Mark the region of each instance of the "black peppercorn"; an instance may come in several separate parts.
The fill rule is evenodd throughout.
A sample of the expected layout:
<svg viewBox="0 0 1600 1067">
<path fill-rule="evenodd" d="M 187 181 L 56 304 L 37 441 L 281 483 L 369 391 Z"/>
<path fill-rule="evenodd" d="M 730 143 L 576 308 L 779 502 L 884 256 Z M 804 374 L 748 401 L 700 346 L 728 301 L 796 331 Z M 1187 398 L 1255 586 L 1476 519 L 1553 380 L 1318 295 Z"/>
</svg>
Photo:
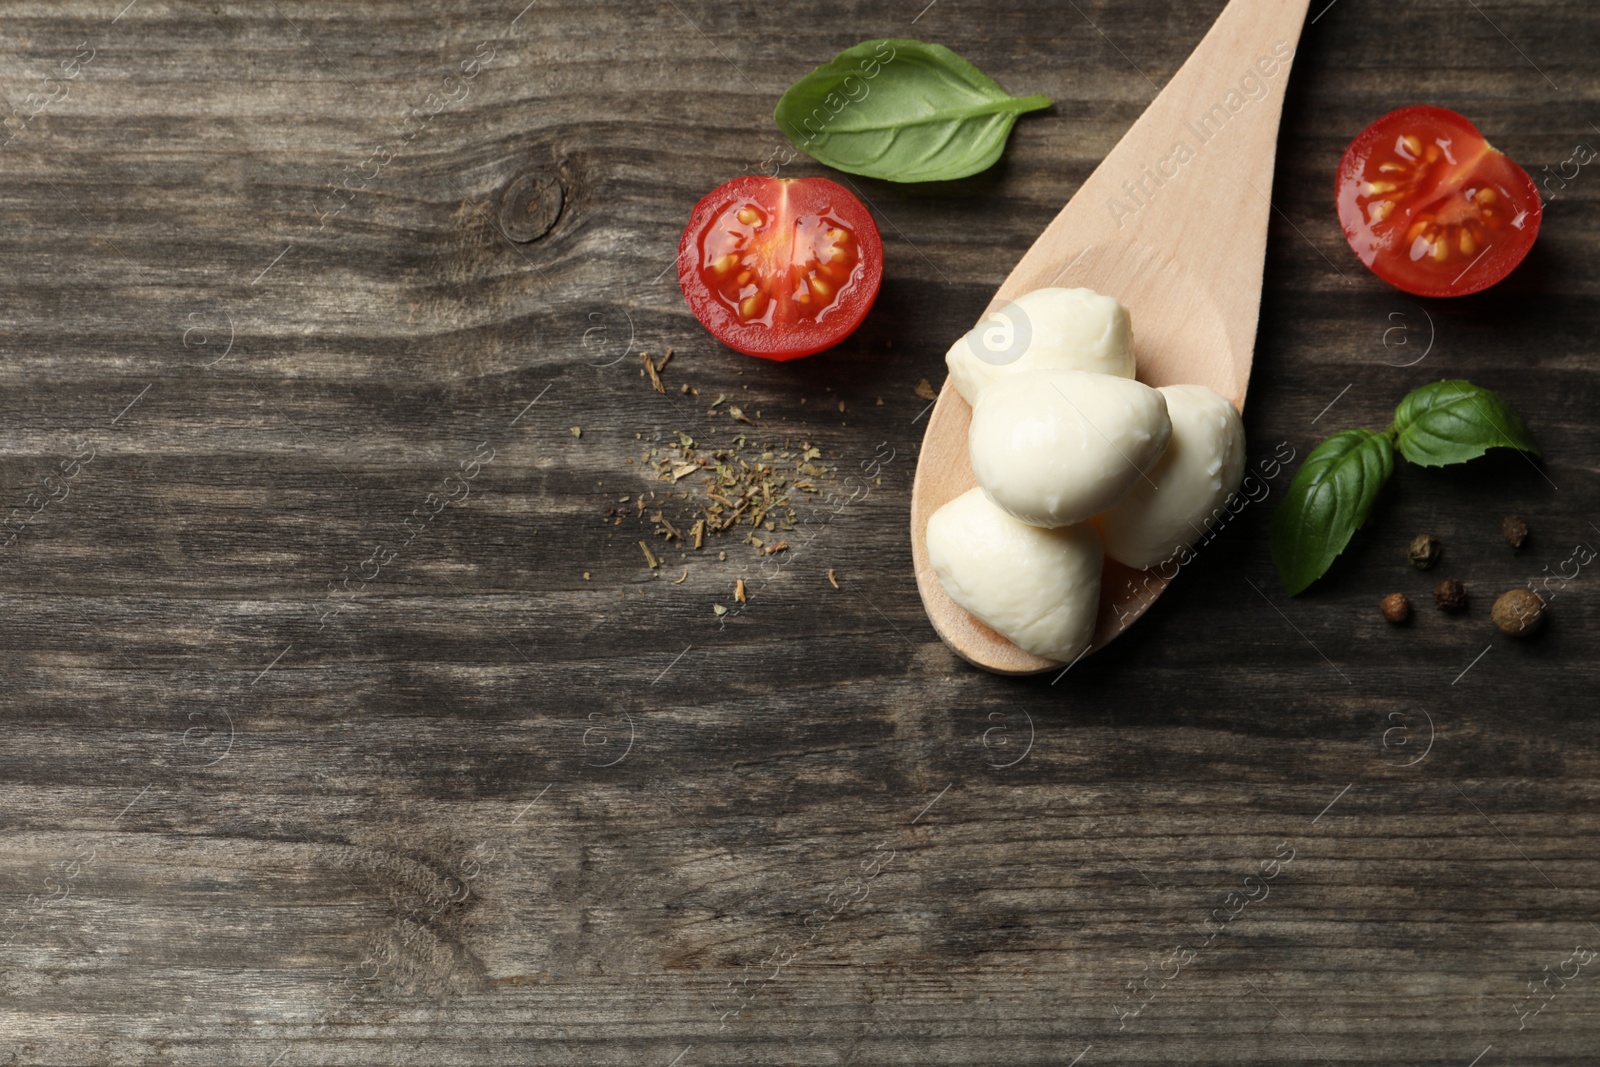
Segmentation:
<svg viewBox="0 0 1600 1067">
<path fill-rule="evenodd" d="M 1419 535 L 1411 541 L 1408 552 L 1408 557 L 1412 565 L 1421 571 L 1431 568 L 1438 560 L 1442 553 L 1442 543 L 1436 538 L 1430 535 Z"/>
<path fill-rule="evenodd" d="M 1527 524 L 1519 516 L 1506 516 L 1502 522 L 1502 534 L 1509 545 L 1514 548 L 1520 549 L 1528 537 L 1529 531 Z"/>
<path fill-rule="evenodd" d="M 1468 605 L 1468 597 L 1466 585 L 1452 578 L 1441 581 L 1434 590 L 1435 605 L 1440 610 L 1453 614 L 1464 612 Z"/>
</svg>

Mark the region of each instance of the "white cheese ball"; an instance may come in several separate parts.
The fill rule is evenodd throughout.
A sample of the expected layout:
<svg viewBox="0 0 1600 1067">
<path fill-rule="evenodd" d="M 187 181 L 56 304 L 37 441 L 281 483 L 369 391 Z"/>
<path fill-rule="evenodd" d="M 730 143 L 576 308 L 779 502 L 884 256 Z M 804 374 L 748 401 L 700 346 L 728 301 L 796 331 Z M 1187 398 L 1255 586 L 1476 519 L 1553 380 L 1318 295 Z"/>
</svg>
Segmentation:
<svg viewBox="0 0 1600 1067">
<path fill-rule="evenodd" d="M 1132 379 L 1080 371 L 1042 371 L 1010 377 L 985 389 L 975 407 L 969 431 L 969 459 L 978 483 L 996 504 L 1017 518 L 1033 525 L 1052 528 L 1080 523 L 1111 507 L 1156 465 L 1172 432 L 1163 394 Z"/>
<path fill-rule="evenodd" d="M 980 489 L 975 488 L 947 503 L 929 518 L 926 541 L 929 558 L 943 588 L 956 604 L 1029 653 L 1062 663 L 1072 661 L 1089 646 L 1097 622 L 1103 553 L 1098 533 L 1089 523 L 1049 530 L 1022 523 L 995 506 Z"/>
<path fill-rule="evenodd" d="M 1221 514 L 1227 499 L 1239 486 L 1246 461 L 1243 423 L 1231 402 L 1203 385 L 1174 385 L 1161 388 L 1172 427 L 1171 440 L 1159 462 L 1112 508 L 1096 518 L 1109 557 L 1139 570 L 1157 565 L 1196 542 Z"/>
<path fill-rule="evenodd" d="M 1044 288 L 1029 293 L 997 309 L 953 345 L 945 357 L 953 384 L 969 405 L 975 405 L 983 389 L 1014 374 L 1046 369 L 1081 370 L 1132 378 L 1135 373 L 1130 320 L 1127 310 L 1116 300 L 1087 289 Z"/>
</svg>

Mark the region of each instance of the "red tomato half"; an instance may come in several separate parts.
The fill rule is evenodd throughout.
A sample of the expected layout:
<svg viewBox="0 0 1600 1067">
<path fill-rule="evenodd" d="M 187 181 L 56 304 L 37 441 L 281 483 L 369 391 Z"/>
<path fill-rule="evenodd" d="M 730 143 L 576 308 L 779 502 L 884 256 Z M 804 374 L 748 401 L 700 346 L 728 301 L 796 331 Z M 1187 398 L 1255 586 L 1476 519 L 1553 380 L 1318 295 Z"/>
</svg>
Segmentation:
<svg viewBox="0 0 1600 1067">
<path fill-rule="evenodd" d="M 874 302 L 881 282 L 883 257 L 880 234 L 868 211 L 848 190 L 823 178 L 785 179 L 747 175 L 720 186 L 698 203 L 681 238 L 678 261 L 680 286 L 694 315 L 719 341 L 750 355 L 781 361 L 813 354 L 835 345 L 856 329 Z"/>
<path fill-rule="evenodd" d="M 1338 171 L 1337 212 L 1347 240 L 1359 258 L 1382 279 L 1407 292 L 1423 296 L 1460 296 L 1480 291 L 1498 282 L 1522 261 L 1536 239 L 1543 209 L 1534 183 L 1522 168 L 1492 146 L 1466 118 L 1450 110 L 1429 106 L 1412 106 L 1393 111 L 1368 126 L 1347 148 Z"/>
</svg>

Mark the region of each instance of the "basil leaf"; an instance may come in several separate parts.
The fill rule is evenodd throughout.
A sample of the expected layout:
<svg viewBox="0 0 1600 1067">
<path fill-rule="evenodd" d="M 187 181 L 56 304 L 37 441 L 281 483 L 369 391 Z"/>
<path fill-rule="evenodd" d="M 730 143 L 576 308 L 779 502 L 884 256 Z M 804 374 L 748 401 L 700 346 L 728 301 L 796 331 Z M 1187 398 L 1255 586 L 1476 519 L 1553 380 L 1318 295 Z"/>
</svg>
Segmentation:
<svg viewBox="0 0 1600 1067">
<path fill-rule="evenodd" d="M 1408 460 L 1424 467 L 1466 462 L 1484 454 L 1491 447 L 1507 447 L 1541 455 L 1524 423 L 1498 395 L 1464 380 L 1446 380 L 1427 385 L 1408 394 L 1397 407 L 1393 427 L 1397 448 Z"/>
<path fill-rule="evenodd" d="M 878 39 L 849 48 L 795 83 L 781 98 L 773 115 L 782 132 L 799 148 L 821 162 L 845 172 L 901 182 L 947 180 L 969 176 L 989 168 L 999 157 L 1018 114 L 1050 106 L 1045 96 L 1011 97 L 976 67 L 943 46 L 909 39 Z"/>
<path fill-rule="evenodd" d="M 1296 595 L 1323 575 L 1367 517 L 1380 490 L 1393 471 L 1393 450 L 1387 435 L 1364 429 L 1351 429 L 1330 436 L 1310 454 L 1296 474 L 1273 516 L 1270 552 L 1286 593 Z"/>
</svg>

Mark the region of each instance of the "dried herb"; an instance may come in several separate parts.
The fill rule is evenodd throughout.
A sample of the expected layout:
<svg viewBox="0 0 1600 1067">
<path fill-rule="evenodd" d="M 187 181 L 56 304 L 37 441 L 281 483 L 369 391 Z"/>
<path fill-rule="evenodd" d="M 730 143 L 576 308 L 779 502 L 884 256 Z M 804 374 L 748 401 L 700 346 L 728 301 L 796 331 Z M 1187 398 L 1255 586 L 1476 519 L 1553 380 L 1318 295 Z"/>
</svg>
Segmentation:
<svg viewBox="0 0 1600 1067">
<path fill-rule="evenodd" d="M 631 513 L 648 522 L 656 536 L 700 549 L 713 537 L 742 532 L 744 541 L 762 554 L 771 555 L 790 549 L 784 534 L 795 530 L 801 520 L 795 506 L 798 497 L 819 492 L 819 483 L 832 480 L 836 471 L 822 461 L 822 452 L 808 441 L 775 443 L 758 449 L 740 434 L 727 448 L 704 447 L 687 433 L 677 433 L 665 444 L 645 449 L 638 461 L 661 481 L 674 487 L 637 500 L 635 509 L 613 508 L 608 514 L 615 525 Z"/>
<path fill-rule="evenodd" d="M 659 530 L 663 531 L 667 540 L 682 540 L 682 535 L 675 526 L 658 511 L 651 515 L 651 521 L 657 524 Z"/>
<path fill-rule="evenodd" d="M 662 485 L 636 498 L 624 496 L 606 513 L 611 525 L 618 525 L 629 516 L 648 524 L 651 532 L 665 541 L 701 551 L 712 538 L 734 535 L 759 555 L 770 556 L 791 550 L 787 536 L 801 524 L 797 503 L 836 484 L 837 470 L 824 461 L 822 450 L 807 440 L 781 439 L 754 442 L 742 432 L 726 440 L 711 427 L 705 444 L 680 429 L 645 447 L 634 462 Z M 757 426 L 738 406 L 723 408 L 731 419 Z M 650 569 L 658 569 L 664 563 L 641 541 Z M 726 401 L 727 394 L 720 394 L 706 414 L 714 416 Z M 658 372 L 666 362 L 647 359 L 643 362 Z M 727 552 L 718 552 L 718 561 L 727 561 Z"/>
<path fill-rule="evenodd" d="M 659 394 L 665 394 L 665 388 L 659 376 L 658 369 L 648 352 L 641 352 L 640 356 L 645 370 L 655 391 Z"/>
</svg>

